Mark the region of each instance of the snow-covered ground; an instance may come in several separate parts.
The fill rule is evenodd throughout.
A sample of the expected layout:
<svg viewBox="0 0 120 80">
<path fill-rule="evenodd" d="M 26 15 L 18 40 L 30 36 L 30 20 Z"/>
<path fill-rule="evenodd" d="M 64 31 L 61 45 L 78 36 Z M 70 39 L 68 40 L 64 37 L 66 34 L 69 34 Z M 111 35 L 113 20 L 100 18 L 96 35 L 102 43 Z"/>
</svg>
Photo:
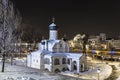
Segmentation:
<svg viewBox="0 0 120 80">
<path fill-rule="evenodd" d="M 113 66 L 114 64 L 117 70 L 116 73 L 117 76 L 115 77 L 119 77 L 115 80 L 120 80 L 120 63 L 118 62 L 114 63 L 112 63 Z"/>
<path fill-rule="evenodd" d="M 22 66 L 18 65 L 20 66 L 14 65 L 12 65 L 8 63 L 5 63 L 5 68 L 4 72 L 1 72 L 2 67 L 2 63 L 0 61 L 0 80 L 76 80 L 76 78 L 68 77 L 60 75 L 53 73 L 48 72 L 41 70 L 29 68 L 25 66 Z M 78 79 L 81 80 L 83 79 Z"/>
<path fill-rule="evenodd" d="M 69 76 L 77 77 L 81 78 L 85 80 L 98 80 L 98 75 L 97 70 L 100 69 L 99 78 L 99 80 L 103 80 L 109 77 L 112 72 L 112 70 L 111 66 L 104 64 L 99 64 L 101 63 L 97 64 L 96 64 L 95 68 L 87 71 L 86 72 L 78 73 L 80 74 L 75 74 L 71 72 L 67 71 L 68 72 L 61 72 L 61 74 Z"/>
<path fill-rule="evenodd" d="M 95 68 L 88 70 L 90 71 L 84 72 L 78 74 L 80 75 L 69 72 L 65 72 L 63 74 L 63 72 L 61 73 L 62 75 L 57 74 L 48 72 L 41 70 L 36 69 L 28 68 L 25 63 L 26 63 L 26 60 L 22 58 L 23 59 L 19 59 L 17 58 L 13 60 L 13 65 L 12 65 L 9 63 L 5 63 L 5 71 L 4 73 L 0 72 L 0 76 L 0 80 L 76 80 L 78 77 L 83 79 L 77 79 L 80 80 L 96 80 L 98 79 L 98 75 L 97 70 L 100 69 L 99 78 L 99 80 L 103 80 L 108 77 L 109 77 L 112 71 L 112 68 L 108 65 L 104 63 L 96 62 L 95 61 L 93 65 L 94 67 Z M 0 62 L 0 70 L 1 72 L 2 67 L 1 69 L 2 65 L 2 62 Z M 64 75 L 66 76 L 61 76 Z"/>
</svg>

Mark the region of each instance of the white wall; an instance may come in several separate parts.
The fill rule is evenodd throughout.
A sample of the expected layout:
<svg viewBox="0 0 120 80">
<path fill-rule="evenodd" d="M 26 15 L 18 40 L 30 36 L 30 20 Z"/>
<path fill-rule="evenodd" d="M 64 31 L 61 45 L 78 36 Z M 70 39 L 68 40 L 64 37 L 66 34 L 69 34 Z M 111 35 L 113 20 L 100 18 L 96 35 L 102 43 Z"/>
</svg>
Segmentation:
<svg viewBox="0 0 120 80">
<path fill-rule="evenodd" d="M 31 67 L 31 56 L 30 58 L 31 54 L 30 54 L 28 55 L 27 56 L 27 66 L 30 67 Z"/>
<path fill-rule="evenodd" d="M 57 30 L 50 30 L 49 35 L 49 40 L 57 40 L 58 36 L 57 35 Z"/>
<path fill-rule="evenodd" d="M 61 40 L 60 42 L 55 44 L 52 49 L 53 52 L 69 52 L 69 47 L 67 43 Z"/>
<path fill-rule="evenodd" d="M 32 54 L 31 63 L 31 67 L 33 68 L 40 69 L 40 55 Z M 38 54 L 39 54 L 39 53 L 38 52 Z"/>
</svg>

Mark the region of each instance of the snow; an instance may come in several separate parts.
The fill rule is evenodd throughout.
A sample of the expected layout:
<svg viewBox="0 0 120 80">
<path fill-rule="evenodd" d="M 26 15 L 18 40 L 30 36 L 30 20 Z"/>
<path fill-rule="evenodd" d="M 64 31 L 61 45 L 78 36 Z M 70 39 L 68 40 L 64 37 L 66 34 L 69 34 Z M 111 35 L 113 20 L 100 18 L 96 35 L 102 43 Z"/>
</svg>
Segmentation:
<svg viewBox="0 0 120 80">
<path fill-rule="evenodd" d="M 45 56 L 58 57 L 66 57 L 68 56 L 64 53 L 52 53 L 45 55 Z"/>
<path fill-rule="evenodd" d="M 115 64 L 114 64 L 117 69 L 119 71 L 115 73 L 119 75 L 118 78 L 116 80 L 120 80 L 120 63 L 119 62 Z M 119 72 L 119 73 L 118 72 Z"/>
<path fill-rule="evenodd" d="M 109 77 L 112 72 L 112 70 L 111 66 L 108 65 L 103 63 L 96 63 L 94 64 L 94 68 L 89 70 L 89 71 L 78 73 L 80 74 L 76 73 L 67 71 L 66 72 L 62 72 L 58 75 L 59 74 L 52 73 L 37 69 L 33 69 L 28 67 L 25 66 L 27 65 L 22 65 L 18 64 L 14 65 L 10 65 L 9 63 L 5 63 L 5 72 L 1 73 L 3 72 L 0 72 L 0 80 L 74 80 L 78 78 L 78 77 L 86 80 L 94 80 L 98 79 L 98 75 L 97 70 L 100 69 L 100 74 L 99 72 L 100 80 L 103 80 Z M 24 58 L 25 59 L 20 59 L 16 58 L 15 60 L 17 61 L 15 62 L 20 61 L 25 63 L 26 59 Z M 2 68 L 2 64 L 0 61 L 0 70 L 2 69 L 1 66 Z M 120 76 L 119 78 L 116 80 L 120 80 Z M 120 71 L 120 66 L 118 66 L 119 68 Z M 62 76 L 63 74 L 65 76 Z M 61 73 L 62 75 L 60 75 Z"/>
<path fill-rule="evenodd" d="M 55 26 L 57 25 L 53 23 L 48 26 Z"/>
<path fill-rule="evenodd" d="M 97 80 L 98 79 L 98 75 L 97 70 L 100 69 L 99 78 L 99 80 L 103 80 L 109 77 L 112 72 L 112 70 L 111 66 L 104 64 L 97 64 L 95 68 L 91 70 L 84 72 L 78 73 L 80 74 L 71 72 L 68 71 L 66 72 L 62 72 L 59 74 L 70 76 L 77 77 L 80 76 L 78 77 L 86 80 Z"/>
<path fill-rule="evenodd" d="M 67 53 L 70 54 L 71 59 L 72 58 L 76 58 L 79 59 L 84 55 L 81 53 L 73 53 L 75 54 L 71 53 Z"/>
<path fill-rule="evenodd" d="M 33 69 L 25 66 L 23 65 L 20 66 L 16 65 L 10 65 L 9 63 L 5 63 L 5 68 L 4 72 L 1 72 L 0 73 L 0 80 L 74 80 L 74 78 L 64 76 L 53 73 L 48 72 L 41 70 L 37 69 Z M 1 71 L 2 67 L 2 63 L 0 63 L 0 71 Z"/>
</svg>

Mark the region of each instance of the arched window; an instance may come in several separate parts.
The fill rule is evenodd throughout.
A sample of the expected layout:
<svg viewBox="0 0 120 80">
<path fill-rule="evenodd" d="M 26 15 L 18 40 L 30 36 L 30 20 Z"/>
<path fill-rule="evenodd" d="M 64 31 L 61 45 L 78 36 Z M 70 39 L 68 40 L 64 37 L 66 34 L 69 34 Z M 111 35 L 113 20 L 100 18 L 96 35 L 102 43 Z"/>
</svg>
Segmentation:
<svg viewBox="0 0 120 80">
<path fill-rule="evenodd" d="M 62 46 L 62 43 L 59 44 L 61 49 Z"/>
<path fill-rule="evenodd" d="M 70 64 L 70 59 L 67 59 L 67 64 Z"/>
<path fill-rule="evenodd" d="M 77 70 L 77 62 L 75 61 L 73 61 L 73 70 Z"/>
<path fill-rule="evenodd" d="M 63 58 L 62 60 L 62 64 L 66 64 L 66 58 Z"/>
<path fill-rule="evenodd" d="M 54 61 L 54 65 L 59 65 L 60 64 L 59 59 L 56 58 Z"/>
<path fill-rule="evenodd" d="M 45 58 L 45 64 L 50 64 L 50 60 L 47 58 Z"/>
<path fill-rule="evenodd" d="M 36 60 L 36 63 L 38 63 L 38 60 Z"/>
</svg>

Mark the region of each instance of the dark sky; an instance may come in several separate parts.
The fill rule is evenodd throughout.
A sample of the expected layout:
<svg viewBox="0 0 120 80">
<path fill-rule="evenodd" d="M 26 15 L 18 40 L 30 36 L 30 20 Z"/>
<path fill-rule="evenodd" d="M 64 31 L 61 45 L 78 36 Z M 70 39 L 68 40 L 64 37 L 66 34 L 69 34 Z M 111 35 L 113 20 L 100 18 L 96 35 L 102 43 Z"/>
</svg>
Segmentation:
<svg viewBox="0 0 120 80">
<path fill-rule="evenodd" d="M 76 2 L 75 0 L 11 0 L 14 1 L 15 5 L 19 10 L 23 18 L 24 19 L 30 21 L 34 27 L 38 28 L 42 35 L 47 36 L 48 32 L 48 26 L 51 22 L 52 17 L 54 16 L 56 20 L 56 23 L 59 28 L 59 38 L 65 34 L 66 34 L 68 38 L 74 38 L 72 37 L 79 33 L 82 34 L 84 33 L 89 34 L 94 34 L 96 35 L 100 33 L 100 32 L 108 34 L 106 35 L 110 37 L 111 37 L 120 35 L 120 2 L 114 1 L 115 0 L 111 1 L 105 2 L 105 0 L 98 0 L 94 1 L 90 0 L 77 0 L 80 2 Z"/>
</svg>

